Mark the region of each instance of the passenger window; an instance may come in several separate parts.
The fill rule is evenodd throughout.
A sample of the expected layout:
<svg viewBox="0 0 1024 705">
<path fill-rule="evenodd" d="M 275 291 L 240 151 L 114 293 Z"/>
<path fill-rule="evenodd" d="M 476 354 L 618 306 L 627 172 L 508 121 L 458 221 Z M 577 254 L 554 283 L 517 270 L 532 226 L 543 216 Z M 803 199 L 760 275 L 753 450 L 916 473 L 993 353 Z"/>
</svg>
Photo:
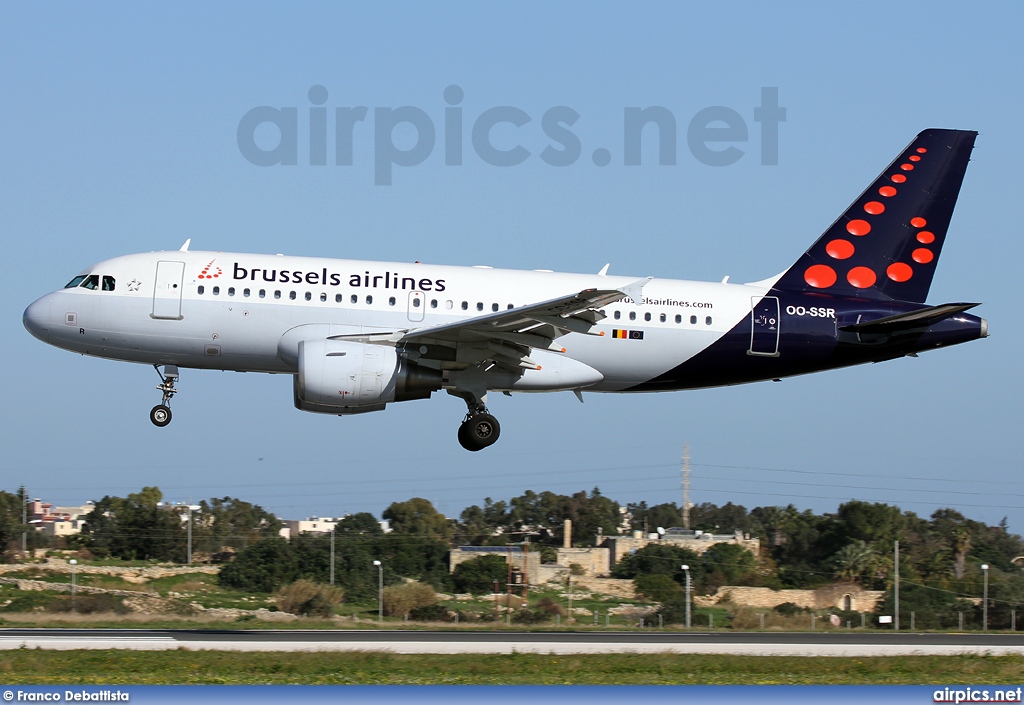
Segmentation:
<svg viewBox="0 0 1024 705">
<path fill-rule="evenodd" d="M 294 291 L 290 291 L 289 294 L 289 299 L 291 300 L 295 300 L 296 298 L 296 292 Z"/>
<path fill-rule="evenodd" d="M 306 293 L 305 291 L 304 297 L 306 301 L 311 301 L 312 297 L 311 292 L 307 291 Z"/>
<path fill-rule="evenodd" d="M 259 291 L 259 298 L 263 299 L 264 298 L 266 297 L 266 290 L 262 289 L 260 290 Z"/>
<path fill-rule="evenodd" d="M 682 323 L 682 316 L 678 314 L 675 317 L 675 323 L 679 324 Z"/>
<path fill-rule="evenodd" d="M 432 299 L 430 303 L 431 308 L 437 308 L 438 306 L 438 302 L 436 299 Z"/>
<path fill-rule="evenodd" d="M 74 288 L 79 286 L 86 277 L 86 275 L 78 275 L 71 280 L 64 288 Z"/>
<path fill-rule="evenodd" d="M 468 303 L 467 301 L 463 301 L 461 304 L 462 311 L 463 310 L 468 310 Z"/>
<path fill-rule="evenodd" d="M 511 310 L 512 309 L 514 308 L 514 305 L 510 303 L 510 304 L 507 305 L 507 309 Z"/>
<path fill-rule="evenodd" d="M 98 289 L 99 285 L 99 279 L 98 275 L 88 275 L 80 286 L 90 290 L 94 290 Z"/>
<path fill-rule="evenodd" d="M 690 324 L 695 325 L 697 322 L 697 317 L 694 315 L 693 314 L 690 318 Z"/>
<path fill-rule="evenodd" d="M 445 304 L 445 308 L 448 310 L 452 309 L 455 303 L 451 300 L 446 300 Z"/>
<path fill-rule="evenodd" d="M 342 295 L 340 294 L 336 294 L 335 298 L 335 302 L 337 303 L 341 303 L 343 299 Z"/>
<path fill-rule="evenodd" d="M 615 310 L 613 314 L 613 318 L 618 321 L 621 317 L 621 311 L 617 310 Z"/>
<path fill-rule="evenodd" d="M 662 313 L 659 318 L 660 322 L 664 323 L 667 321 L 667 317 L 666 314 Z"/>
<path fill-rule="evenodd" d="M 218 286 L 214 286 L 212 292 L 215 296 L 220 294 L 220 287 Z"/>
<path fill-rule="evenodd" d="M 632 310 L 629 314 L 629 320 L 634 321 L 636 320 L 636 312 Z"/>
<path fill-rule="evenodd" d="M 390 306 L 394 306 L 396 303 L 396 298 L 392 296 L 393 297 L 389 297 L 389 304 Z"/>
<path fill-rule="evenodd" d="M 358 303 L 358 296 L 354 294 L 350 296 L 350 303 L 354 304 Z"/>
<path fill-rule="evenodd" d="M 707 316 L 705 321 L 706 325 L 711 325 L 712 323 L 712 318 L 711 316 Z"/>
<path fill-rule="evenodd" d="M 113 277 L 104 275 L 102 278 L 102 291 L 115 291 L 115 280 Z"/>
<path fill-rule="evenodd" d="M 477 302 L 476 307 L 477 310 L 479 311 L 483 311 L 483 303 L 481 302 Z"/>
<path fill-rule="evenodd" d="M 274 298 L 276 299 L 280 299 L 281 297 L 281 291 L 279 290 L 275 290 L 274 294 Z"/>
<path fill-rule="evenodd" d="M 373 299 L 372 295 L 367 295 L 366 298 L 366 304 L 370 305 L 373 303 Z"/>
<path fill-rule="evenodd" d="M 205 292 L 205 288 L 203 285 L 199 285 L 197 291 L 198 295 L 203 295 Z"/>
<path fill-rule="evenodd" d="M 652 318 L 651 314 L 648 312 L 649 313 L 645 313 L 644 318 L 645 321 L 650 322 Z"/>
<path fill-rule="evenodd" d="M 413 299 L 412 303 L 414 308 L 419 308 L 421 304 L 421 301 L 418 297 Z"/>
<path fill-rule="evenodd" d="M 250 290 L 249 288 L 245 288 L 243 291 L 243 297 L 248 298 L 250 295 Z"/>
<path fill-rule="evenodd" d="M 326 292 L 322 292 L 320 296 L 320 301 L 322 302 L 326 302 L 327 300 L 327 296 Z"/>
<path fill-rule="evenodd" d="M 234 296 L 235 292 L 235 288 L 233 287 L 229 287 L 227 294 L 230 296 Z"/>
</svg>

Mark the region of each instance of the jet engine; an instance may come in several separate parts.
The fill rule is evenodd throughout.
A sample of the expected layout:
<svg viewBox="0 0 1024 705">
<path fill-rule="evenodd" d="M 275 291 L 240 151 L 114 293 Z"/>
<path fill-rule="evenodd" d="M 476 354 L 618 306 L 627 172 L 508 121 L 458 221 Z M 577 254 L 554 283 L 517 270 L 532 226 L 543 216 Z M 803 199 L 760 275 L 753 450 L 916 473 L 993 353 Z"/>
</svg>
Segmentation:
<svg viewBox="0 0 1024 705">
<path fill-rule="evenodd" d="M 324 339 L 302 340 L 298 345 L 298 374 L 294 375 L 294 401 L 296 408 L 307 411 L 343 415 L 383 410 L 387 403 L 429 398 L 432 392 L 441 389 L 442 376 L 440 371 L 416 365 L 397 353 L 395 347 Z"/>
</svg>

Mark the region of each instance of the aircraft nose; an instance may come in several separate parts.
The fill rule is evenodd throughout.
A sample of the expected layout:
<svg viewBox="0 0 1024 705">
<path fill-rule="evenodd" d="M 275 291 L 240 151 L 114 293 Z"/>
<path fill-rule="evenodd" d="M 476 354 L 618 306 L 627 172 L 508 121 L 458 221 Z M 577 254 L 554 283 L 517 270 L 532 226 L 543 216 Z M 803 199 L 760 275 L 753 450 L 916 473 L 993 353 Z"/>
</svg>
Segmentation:
<svg viewBox="0 0 1024 705">
<path fill-rule="evenodd" d="M 49 342 L 50 311 L 50 296 L 44 296 L 31 304 L 25 311 L 23 315 L 23 323 L 26 329 L 35 337 L 44 342 Z"/>
</svg>

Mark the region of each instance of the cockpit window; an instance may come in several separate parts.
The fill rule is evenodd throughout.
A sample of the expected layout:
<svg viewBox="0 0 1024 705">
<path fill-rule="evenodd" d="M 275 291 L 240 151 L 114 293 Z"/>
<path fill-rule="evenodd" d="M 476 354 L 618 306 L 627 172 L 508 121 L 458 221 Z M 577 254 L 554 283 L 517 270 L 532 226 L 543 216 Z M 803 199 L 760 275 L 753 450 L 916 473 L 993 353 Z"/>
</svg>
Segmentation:
<svg viewBox="0 0 1024 705">
<path fill-rule="evenodd" d="M 84 281 L 81 285 L 81 287 L 91 290 L 95 290 L 99 288 L 99 275 L 92 274 L 87 276 Z"/>
<path fill-rule="evenodd" d="M 102 278 L 102 291 L 115 291 L 115 281 L 114 277 L 104 275 Z"/>
<path fill-rule="evenodd" d="M 64 288 L 74 288 L 79 286 L 86 277 L 86 275 L 78 275 L 71 280 Z"/>
</svg>

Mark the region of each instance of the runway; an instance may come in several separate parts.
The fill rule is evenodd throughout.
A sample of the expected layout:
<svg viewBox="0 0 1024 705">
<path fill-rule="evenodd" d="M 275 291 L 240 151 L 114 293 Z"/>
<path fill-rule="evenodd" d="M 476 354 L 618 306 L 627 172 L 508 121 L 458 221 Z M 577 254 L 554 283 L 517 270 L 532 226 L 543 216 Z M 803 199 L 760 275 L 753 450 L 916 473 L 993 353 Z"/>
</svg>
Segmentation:
<svg viewBox="0 0 1024 705">
<path fill-rule="evenodd" d="M 507 654 L 514 653 L 571 654 L 620 653 L 664 653 L 726 655 L 825 656 L 843 657 L 864 656 L 976 654 L 1024 654 L 1024 634 L 834 632 L 692 632 L 688 633 L 640 632 L 514 632 L 357 630 L 353 631 L 249 630 L 45 629 L 0 629 L 0 649 L 35 648 L 55 650 L 86 649 L 263 651 L 296 652 L 331 652 L 372 651 L 408 654 Z"/>
</svg>

